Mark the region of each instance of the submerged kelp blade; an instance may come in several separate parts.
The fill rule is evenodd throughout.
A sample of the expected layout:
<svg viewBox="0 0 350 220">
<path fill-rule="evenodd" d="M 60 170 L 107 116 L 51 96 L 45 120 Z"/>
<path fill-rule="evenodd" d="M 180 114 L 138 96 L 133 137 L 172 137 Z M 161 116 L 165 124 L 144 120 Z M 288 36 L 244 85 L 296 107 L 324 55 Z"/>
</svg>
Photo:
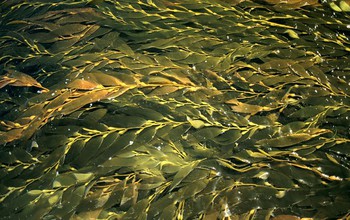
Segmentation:
<svg viewBox="0 0 350 220">
<path fill-rule="evenodd" d="M 67 103 L 62 106 L 62 110 L 60 110 L 61 113 L 65 115 L 65 114 L 69 114 L 73 112 L 86 105 L 87 104 L 95 102 L 105 98 L 109 92 L 107 91 L 109 90 L 96 90 L 89 93 L 90 94 L 85 94 L 82 96 Z"/>
<path fill-rule="evenodd" d="M 91 90 L 96 88 L 96 87 L 100 85 L 100 84 L 93 82 L 82 79 L 75 79 L 75 80 L 71 82 L 68 86 L 70 88 L 81 90 Z"/>
<path fill-rule="evenodd" d="M 249 113 L 254 115 L 255 114 L 258 112 L 263 111 L 268 111 L 272 109 L 272 108 L 266 106 L 262 106 L 254 105 L 246 103 L 239 102 L 238 100 L 234 99 L 226 101 L 227 104 L 232 104 L 231 109 L 236 112 L 241 113 Z"/>
<path fill-rule="evenodd" d="M 321 134 L 330 132 L 324 129 L 319 129 L 321 130 L 316 130 L 312 132 L 301 133 L 297 133 L 291 134 L 285 136 L 281 136 L 276 138 L 266 139 L 257 141 L 257 144 L 264 146 L 277 147 L 286 147 L 301 143 L 309 140 L 320 135 Z"/>
<path fill-rule="evenodd" d="M 43 89 L 43 91 L 47 92 L 48 90 L 49 89 L 45 88 L 38 82 L 33 78 L 30 76 L 24 73 L 19 72 L 14 70 L 8 70 L 8 74 L 3 76 L 1 80 L 0 81 L 0 88 L 1 88 L 7 85 L 22 87 L 22 86 L 27 87 L 31 87 L 31 86 Z"/>
</svg>

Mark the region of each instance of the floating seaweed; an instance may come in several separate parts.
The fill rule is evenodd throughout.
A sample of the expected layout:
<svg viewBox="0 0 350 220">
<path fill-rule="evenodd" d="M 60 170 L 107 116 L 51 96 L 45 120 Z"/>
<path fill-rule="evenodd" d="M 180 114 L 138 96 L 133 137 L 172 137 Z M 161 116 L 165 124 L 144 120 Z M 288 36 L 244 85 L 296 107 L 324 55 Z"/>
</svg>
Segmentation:
<svg viewBox="0 0 350 220">
<path fill-rule="evenodd" d="M 21 1 L 10 0 L 0 3 L 0 165 L 0 219 L 289 219 L 347 219 L 350 215 L 350 129 L 349 13 L 349 1 L 326 1 L 304 0 L 282 1 L 269 0 L 257 1 L 200 0 L 195 2 L 186 0 L 161 0 L 115 1 L 111 0 Z"/>
</svg>

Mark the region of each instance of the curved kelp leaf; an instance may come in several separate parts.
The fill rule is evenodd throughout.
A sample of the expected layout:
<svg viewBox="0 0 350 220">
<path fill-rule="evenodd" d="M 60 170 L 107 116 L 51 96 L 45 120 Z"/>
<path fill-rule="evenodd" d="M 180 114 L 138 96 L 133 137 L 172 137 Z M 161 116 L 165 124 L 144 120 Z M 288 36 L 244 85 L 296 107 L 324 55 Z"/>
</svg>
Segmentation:
<svg viewBox="0 0 350 220">
<path fill-rule="evenodd" d="M 307 132 L 303 133 L 294 133 L 283 136 L 278 137 L 269 139 L 265 139 L 257 141 L 257 144 L 264 146 L 275 147 L 288 147 L 294 145 L 299 144 L 314 138 L 314 137 L 318 137 L 318 136 L 329 132 L 329 130 L 323 129 L 312 129 Z"/>
</svg>

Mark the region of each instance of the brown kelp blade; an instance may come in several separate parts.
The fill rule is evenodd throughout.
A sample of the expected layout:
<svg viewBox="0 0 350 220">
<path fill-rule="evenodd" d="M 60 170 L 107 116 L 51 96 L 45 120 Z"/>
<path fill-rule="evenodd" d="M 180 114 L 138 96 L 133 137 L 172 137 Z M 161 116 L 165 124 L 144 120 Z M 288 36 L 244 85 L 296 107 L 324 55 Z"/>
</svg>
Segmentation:
<svg viewBox="0 0 350 220">
<path fill-rule="evenodd" d="M 49 90 L 43 86 L 33 78 L 30 76 L 24 73 L 14 70 L 8 70 L 8 72 L 6 75 L 2 76 L 2 78 L 0 81 L 0 88 L 1 88 L 7 85 L 22 87 L 36 87 L 42 89 L 43 92 L 48 92 Z"/>
</svg>

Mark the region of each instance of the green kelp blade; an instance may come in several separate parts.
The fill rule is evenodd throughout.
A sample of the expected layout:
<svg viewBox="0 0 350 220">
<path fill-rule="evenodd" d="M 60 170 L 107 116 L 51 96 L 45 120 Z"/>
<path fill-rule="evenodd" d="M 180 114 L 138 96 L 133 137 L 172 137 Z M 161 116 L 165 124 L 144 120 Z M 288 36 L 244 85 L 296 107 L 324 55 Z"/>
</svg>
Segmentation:
<svg viewBox="0 0 350 220">
<path fill-rule="evenodd" d="M 72 176 L 64 175 L 66 176 L 59 175 L 61 176 L 56 177 L 53 183 L 53 188 L 68 186 L 70 186 L 76 184 L 76 179 Z"/>
<path fill-rule="evenodd" d="M 176 203 L 174 203 L 176 202 L 172 203 L 166 207 L 164 209 L 159 217 L 159 219 L 163 220 L 170 219 L 174 219 L 176 215 Z"/>
<path fill-rule="evenodd" d="M 92 160 L 96 161 L 96 164 L 100 164 L 104 162 L 108 163 L 112 165 L 113 165 L 113 161 L 112 161 L 109 163 L 108 161 L 112 159 L 113 157 L 124 149 L 134 144 L 134 141 L 136 137 L 137 136 L 135 131 L 127 131 L 127 132 L 117 137 L 117 139 L 103 152 L 95 159 Z"/>
<path fill-rule="evenodd" d="M 314 129 L 309 132 L 303 133 L 294 133 L 287 135 L 269 139 L 265 139 L 257 141 L 257 144 L 264 146 L 275 147 L 287 147 L 304 142 L 312 139 L 313 138 L 325 133 L 329 133 L 329 130 L 323 129 Z"/>
<path fill-rule="evenodd" d="M 201 120 L 194 120 L 187 116 L 187 120 L 192 126 L 193 127 L 197 129 L 199 129 L 205 126 L 205 122 Z"/>
<path fill-rule="evenodd" d="M 99 136 L 96 136 L 87 141 L 87 142 L 83 148 L 82 148 L 78 157 L 76 158 L 75 159 L 73 163 L 78 165 L 81 167 L 85 166 L 88 163 L 96 157 L 94 155 L 99 151 L 99 147 L 100 147 L 103 140 L 103 137 Z"/>
<path fill-rule="evenodd" d="M 266 106 L 262 106 L 250 104 L 244 103 L 241 102 L 236 99 L 233 99 L 226 101 L 226 103 L 231 104 L 232 104 L 231 109 L 236 112 L 241 113 L 249 113 L 254 115 L 255 114 L 258 112 L 263 111 L 268 111 L 272 109 L 271 107 Z"/>
<path fill-rule="evenodd" d="M 104 122 L 109 122 L 109 125 L 115 127 L 122 127 L 129 128 L 136 127 L 134 128 L 141 127 L 147 122 L 144 118 L 137 116 L 130 116 L 122 114 L 109 114 L 104 117 L 103 117 L 101 121 Z"/>
<path fill-rule="evenodd" d="M 222 133 L 222 129 L 214 127 L 206 127 L 199 129 L 199 130 L 192 134 L 195 139 L 196 140 L 200 142 L 201 142 L 205 141 L 210 140 L 216 137 Z"/>
<path fill-rule="evenodd" d="M 212 140 L 215 142 L 219 144 L 226 145 L 235 143 L 238 140 L 242 137 L 241 131 L 235 129 L 231 129 L 223 133 L 218 136 L 217 136 Z"/>
<path fill-rule="evenodd" d="M 148 214 L 147 213 L 147 209 L 149 206 L 150 200 L 147 198 L 139 201 L 126 212 L 124 216 L 123 214 L 123 219 L 135 220 L 135 219 L 139 220 L 147 218 Z"/>
<path fill-rule="evenodd" d="M 74 211 L 79 204 L 83 198 L 85 189 L 87 187 L 83 186 L 74 187 L 76 186 L 70 186 L 64 190 L 61 201 L 62 202 L 62 206 L 54 206 L 50 213 L 55 216 L 61 217 L 64 218 L 69 218 L 74 215 Z"/>
<path fill-rule="evenodd" d="M 202 161 L 198 160 L 196 161 L 194 161 L 183 166 L 181 168 L 176 174 L 170 186 L 170 188 L 169 190 L 171 191 L 178 186 L 187 175 Z"/>
<path fill-rule="evenodd" d="M 105 99 L 109 92 L 107 91 L 109 90 L 94 90 L 83 96 L 77 98 L 67 103 L 62 106 L 62 110 L 60 110 L 61 113 L 65 115 L 73 112 L 87 104 L 100 100 Z"/>
</svg>

